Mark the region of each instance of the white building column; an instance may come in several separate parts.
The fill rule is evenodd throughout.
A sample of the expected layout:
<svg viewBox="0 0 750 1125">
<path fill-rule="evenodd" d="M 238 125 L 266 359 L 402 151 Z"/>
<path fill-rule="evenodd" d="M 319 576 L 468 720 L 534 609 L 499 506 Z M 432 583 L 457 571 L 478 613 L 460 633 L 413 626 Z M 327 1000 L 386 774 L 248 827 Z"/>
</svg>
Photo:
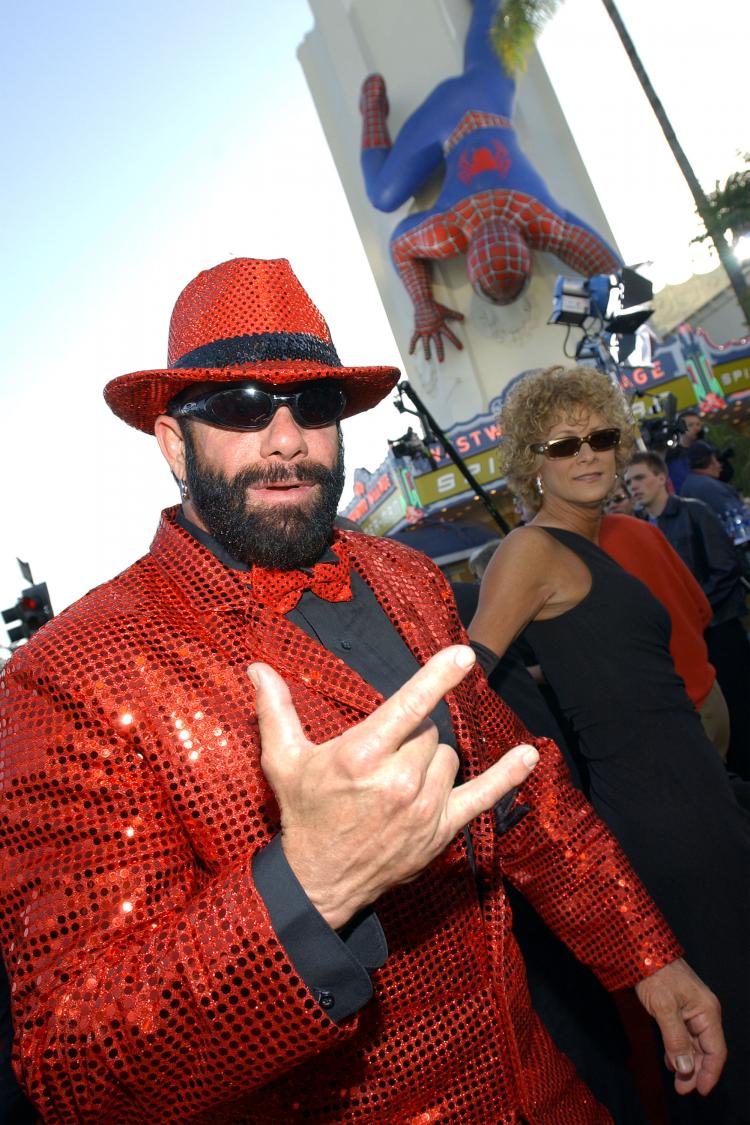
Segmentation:
<svg viewBox="0 0 750 1125">
<path fill-rule="evenodd" d="M 389 128 L 394 139 L 401 125 L 440 80 L 462 71 L 464 40 L 471 12 L 470 0 L 309 0 L 316 24 L 299 48 L 299 56 L 403 360 L 406 375 L 444 428 L 486 412 L 488 404 L 509 381 L 524 370 L 568 361 L 563 354 L 564 329 L 548 325 L 555 276 L 572 272 L 550 254 L 533 252 L 533 278 L 522 296 L 510 306 L 498 307 L 474 293 L 468 281 L 463 257 L 433 264 L 435 299 L 462 312 L 467 319 L 456 328 L 465 348 L 458 352 L 448 341 L 444 363 L 407 353 L 413 329 L 412 304 L 389 258 L 389 237 L 397 224 L 411 209 L 424 209 L 435 196 L 434 188 L 394 213 L 379 213 L 367 199 L 359 165 L 361 122 L 358 105 L 361 82 L 371 72 L 380 72 L 386 80 L 390 105 Z M 534 51 L 518 89 L 514 123 L 520 143 L 558 201 L 592 225 L 613 246 L 614 240 L 539 57 Z M 571 66 L 577 47 L 571 44 Z"/>
</svg>

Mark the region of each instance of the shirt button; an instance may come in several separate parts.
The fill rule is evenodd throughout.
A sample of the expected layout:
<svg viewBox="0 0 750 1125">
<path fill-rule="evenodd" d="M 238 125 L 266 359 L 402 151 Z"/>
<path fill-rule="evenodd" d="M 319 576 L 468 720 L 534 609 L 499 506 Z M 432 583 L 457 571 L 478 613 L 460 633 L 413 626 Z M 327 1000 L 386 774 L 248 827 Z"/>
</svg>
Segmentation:
<svg viewBox="0 0 750 1125">
<path fill-rule="evenodd" d="M 352 649 L 352 645 L 350 641 L 346 640 L 341 640 L 341 648 L 346 651 L 350 651 Z"/>
<path fill-rule="evenodd" d="M 334 1006 L 335 1000 L 333 994 L 327 991 L 321 991 L 318 995 L 318 1001 L 321 1007 L 325 1010 L 329 1010 Z"/>
</svg>

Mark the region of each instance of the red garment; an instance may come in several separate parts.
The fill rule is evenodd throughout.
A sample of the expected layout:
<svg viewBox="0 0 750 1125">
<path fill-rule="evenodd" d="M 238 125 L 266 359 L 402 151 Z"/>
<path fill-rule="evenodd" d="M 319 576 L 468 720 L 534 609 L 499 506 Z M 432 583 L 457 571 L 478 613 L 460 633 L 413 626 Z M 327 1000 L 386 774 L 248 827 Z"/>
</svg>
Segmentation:
<svg viewBox="0 0 750 1125">
<path fill-rule="evenodd" d="M 244 576 L 224 566 L 166 514 L 148 555 L 60 615 L 5 666 L 1 708 L 0 935 L 13 985 L 17 1067 L 48 1125 L 78 1122 L 137 1125 L 225 1122 L 289 1125 L 294 1121 L 485 1125 L 523 1121 L 536 1125 L 603 1125 L 610 1120 L 553 1045 L 531 1009 L 522 961 L 512 935 L 503 876 L 514 882 L 611 990 L 626 987 L 680 955 L 674 939 L 608 831 L 570 783 L 556 747 L 542 738 L 540 763 L 519 793 L 531 810 L 500 838 L 490 811 L 471 824 L 481 906 L 462 833 L 419 878 L 384 895 L 376 906 L 390 948 L 386 965 L 374 974 L 374 999 L 355 1017 L 335 1025 L 303 985 L 277 939 L 251 877 L 251 857 L 280 831 L 277 804 L 262 772 L 248 663 L 262 658 L 288 681 L 301 720 L 322 743 L 377 708 L 382 699 L 340 660 L 275 613 L 256 606 Z M 354 568 L 364 577 L 419 662 L 464 636 L 447 583 L 429 560 L 394 542 L 341 532 Z M 485 769 L 506 748 L 529 736 L 476 670 L 447 698 L 467 777 Z"/>
<path fill-rule="evenodd" d="M 308 570 L 284 570 L 254 566 L 248 579 L 253 588 L 255 597 L 260 605 L 270 608 L 282 616 L 296 607 L 303 592 L 308 589 L 321 598 L 333 602 L 349 601 L 352 597 L 348 553 L 343 543 L 335 543 L 333 553 L 339 557 L 336 562 L 320 562 Z"/>
<path fill-rule="evenodd" d="M 598 545 L 625 570 L 645 584 L 656 598 L 668 609 L 672 622 L 670 652 L 677 672 L 684 681 L 687 693 L 698 710 L 714 685 L 717 673 L 709 662 L 707 649 L 703 634 L 713 615 L 710 605 L 697 581 L 659 529 L 650 523 L 622 513 L 603 516 Z"/>
</svg>

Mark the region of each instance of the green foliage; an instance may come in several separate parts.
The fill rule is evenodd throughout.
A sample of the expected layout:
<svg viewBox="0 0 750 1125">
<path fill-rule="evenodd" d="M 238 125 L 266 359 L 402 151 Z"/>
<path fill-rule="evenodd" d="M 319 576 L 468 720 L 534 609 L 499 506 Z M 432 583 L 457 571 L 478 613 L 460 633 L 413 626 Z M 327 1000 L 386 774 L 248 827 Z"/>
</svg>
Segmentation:
<svg viewBox="0 0 750 1125">
<path fill-rule="evenodd" d="M 717 230 L 723 233 L 731 231 L 732 243 L 736 244 L 740 237 L 750 232 L 750 153 L 746 153 L 743 158 L 748 167 L 730 175 L 723 186 L 717 181 L 713 192 L 707 195 L 710 216 Z M 707 230 L 692 241 L 697 242 L 704 241 L 711 237 Z"/>
<path fill-rule="evenodd" d="M 528 56 L 537 37 L 546 23 L 556 11 L 562 0 L 503 0 L 495 19 L 491 31 L 491 37 L 495 49 L 507 74 L 513 76 L 523 72 L 526 67 Z"/>
<path fill-rule="evenodd" d="M 750 496 L 750 436 L 731 425 L 726 423 L 712 423 L 710 414 L 706 420 L 707 440 L 720 451 L 731 447 L 734 451 L 732 462 L 734 473 L 730 483 L 742 496 Z"/>
</svg>

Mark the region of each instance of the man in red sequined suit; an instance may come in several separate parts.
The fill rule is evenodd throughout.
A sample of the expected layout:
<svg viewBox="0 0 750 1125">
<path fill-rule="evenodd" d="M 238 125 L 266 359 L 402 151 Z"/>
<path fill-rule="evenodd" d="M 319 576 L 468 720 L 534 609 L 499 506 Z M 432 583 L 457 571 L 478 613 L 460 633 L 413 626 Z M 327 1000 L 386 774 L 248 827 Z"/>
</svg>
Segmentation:
<svg viewBox="0 0 750 1125">
<path fill-rule="evenodd" d="M 724 1052 L 716 1001 L 680 958 L 673 938 L 609 833 L 568 781 L 557 750 L 549 740 L 532 740 L 478 672 L 441 573 L 424 557 L 390 541 L 332 529 L 342 483 L 338 420 L 382 399 L 398 378 L 394 369 L 341 367 L 325 322 L 285 262 L 236 259 L 200 274 L 181 294 L 171 322 L 169 370 L 140 372 L 110 382 L 104 395 L 120 418 L 156 436 L 181 487 L 182 507 L 165 511 L 150 553 L 55 619 L 7 665 L 1 690 L 0 936 L 12 983 L 16 1069 L 24 1087 L 49 1123 L 322 1122 L 602 1125 L 611 1120 L 556 1049 L 531 1008 L 502 883 L 510 879 L 610 989 L 633 987 L 662 1026 L 667 1056 L 681 1089 L 707 1091 L 718 1077 Z"/>
</svg>

